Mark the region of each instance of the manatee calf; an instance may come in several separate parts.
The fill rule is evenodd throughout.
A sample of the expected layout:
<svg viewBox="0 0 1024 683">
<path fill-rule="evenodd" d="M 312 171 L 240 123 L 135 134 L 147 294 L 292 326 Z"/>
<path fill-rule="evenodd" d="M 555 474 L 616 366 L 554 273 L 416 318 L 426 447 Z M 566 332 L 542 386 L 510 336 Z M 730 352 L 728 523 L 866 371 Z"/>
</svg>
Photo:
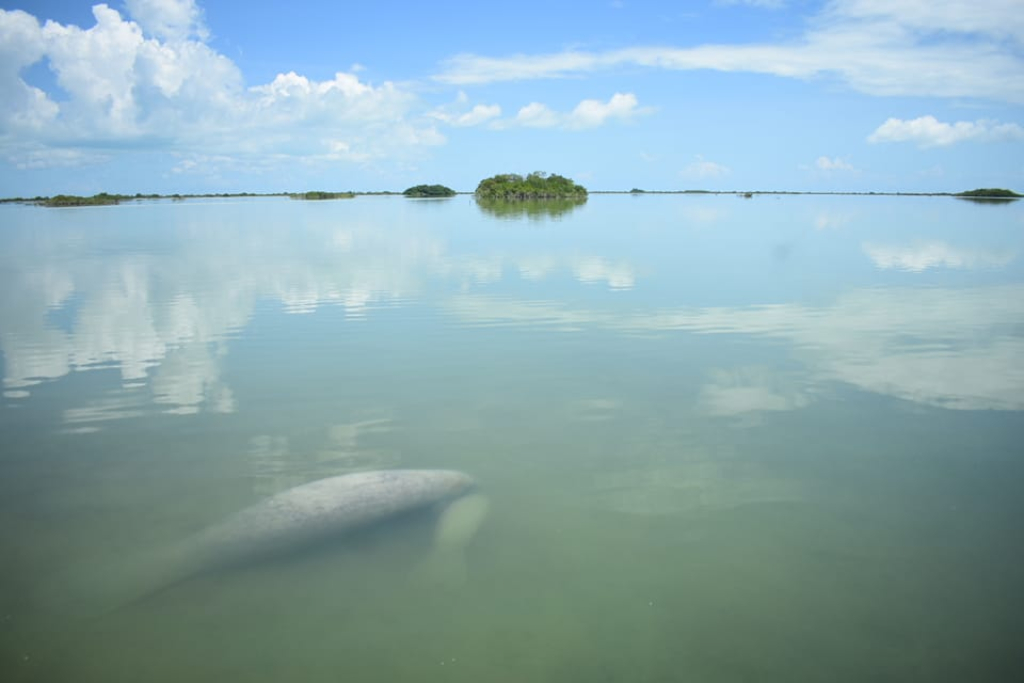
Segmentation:
<svg viewBox="0 0 1024 683">
<path fill-rule="evenodd" d="M 108 605 L 126 604 L 203 574 L 286 554 L 412 511 L 459 498 L 473 489 L 474 480 L 464 473 L 450 470 L 388 470 L 355 473 L 317 480 L 284 491 L 241 511 L 181 542 L 130 562 L 123 562 L 89 574 L 102 580 L 88 582 L 91 586 L 79 586 L 79 590 Z"/>
</svg>

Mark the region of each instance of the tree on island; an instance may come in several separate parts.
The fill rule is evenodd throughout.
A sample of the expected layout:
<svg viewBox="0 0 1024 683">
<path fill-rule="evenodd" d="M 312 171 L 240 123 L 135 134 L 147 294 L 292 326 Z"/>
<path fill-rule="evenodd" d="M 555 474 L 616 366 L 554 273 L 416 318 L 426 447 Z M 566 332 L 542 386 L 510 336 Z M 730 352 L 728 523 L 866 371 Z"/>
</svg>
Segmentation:
<svg viewBox="0 0 1024 683">
<path fill-rule="evenodd" d="M 406 197 L 421 198 L 451 197 L 456 195 L 455 191 L 448 187 L 438 184 L 427 185 L 421 184 L 406 189 L 403 193 Z"/>
<path fill-rule="evenodd" d="M 501 174 L 482 180 L 475 191 L 477 198 L 510 200 L 587 198 L 587 190 L 570 179 L 556 174 L 549 174 L 542 172 L 534 172 L 524 177 L 518 174 Z"/>
</svg>

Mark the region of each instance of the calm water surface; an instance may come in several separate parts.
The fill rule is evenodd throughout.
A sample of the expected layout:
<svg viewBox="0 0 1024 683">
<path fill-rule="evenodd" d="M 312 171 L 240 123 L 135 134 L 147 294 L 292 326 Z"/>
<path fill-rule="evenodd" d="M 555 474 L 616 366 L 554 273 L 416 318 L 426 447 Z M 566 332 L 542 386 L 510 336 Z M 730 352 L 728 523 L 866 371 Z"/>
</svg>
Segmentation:
<svg viewBox="0 0 1024 683">
<path fill-rule="evenodd" d="M 7 681 L 939 681 L 1022 680 L 1024 498 L 1024 204 L 982 205 L 947 198 L 597 195 L 584 205 L 524 210 L 478 206 L 469 196 L 431 202 L 379 196 L 324 203 L 268 199 L 144 203 L 76 210 L 0 205 L 0 549 L 0 679 Z M 457 548 L 439 552 L 433 515 L 419 515 L 300 553 L 157 589 L 153 557 L 195 531 L 291 486 L 339 473 L 397 467 L 460 469 L 476 476 L 491 505 L 483 524 Z"/>
</svg>

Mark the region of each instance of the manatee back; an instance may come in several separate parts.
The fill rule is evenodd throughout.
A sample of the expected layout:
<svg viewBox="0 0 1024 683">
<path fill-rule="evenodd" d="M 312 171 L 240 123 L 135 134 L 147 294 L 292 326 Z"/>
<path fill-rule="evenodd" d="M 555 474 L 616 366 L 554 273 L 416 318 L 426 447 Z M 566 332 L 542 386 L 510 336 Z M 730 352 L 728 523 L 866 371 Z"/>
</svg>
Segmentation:
<svg viewBox="0 0 1024 683">
<path fill-rule="evenodd" d="M 445 470 L 391 470 L 355 473 L 313 481 L 285 491 L 240 512 L 199 534 L 192 542 L 196 563 L 211 568 L 287 551 L 358 528 L 365 527 L 398 515 L 459 495 L 470 487 L 473 480 L 461 472 Z"/>
</svg>

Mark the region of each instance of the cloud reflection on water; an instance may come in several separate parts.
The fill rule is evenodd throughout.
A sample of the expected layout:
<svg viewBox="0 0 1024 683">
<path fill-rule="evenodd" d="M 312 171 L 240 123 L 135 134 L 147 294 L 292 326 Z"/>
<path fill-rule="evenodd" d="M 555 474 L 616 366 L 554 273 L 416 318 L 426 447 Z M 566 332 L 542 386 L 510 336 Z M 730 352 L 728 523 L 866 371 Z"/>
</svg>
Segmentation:
<svg viewBox="0 0 1024 683">
<path fill-rule="evenodd" d="M 448 304 L 453 315 L 485 325 L 550 325 L 562 330 L 594 328 L 627 333 L 689 332 L 698 334 L 751 335 L 787 341 L 808 374 L 807 383 L 841 381 L 869 391 L 929 405 L 955 409 L 1024 410 L 1024 341 L 1016 331 L 1024 328 L 1024 284 L 957 289 L 865 288 L 848 291 L 829 305 L 780 304 L 740 307 L 683 308 L 644 312 L 614 312 L 570 307 L 557 302 L 521 301 L 478 295 L 455 296 Z M 721 388 L 721 376 L 710 384 L 712 412 L 753 399 L 773 404 L 779 402 L 757 386 Z"/>
<path fill-rule="evenodd" d="M 442 280 L 465 292 L 496 283 L 512 273 L 524 281 L 538 281 L 565 272 L 587 284 L 604 283 L 611 289 L 632 288 L 636 278 L 629 263 L 575 252 L 514 255 L 452 251 L 441 237 L 419 231 L 354 223 L 345 227 L 305 227 L 300 239 L 290 230 L 271 225 L 212 229 L 201 223 L 181 227 L 170 241 L 147 253 L 108 244 L 99 255 L 95 246 L 109 235 L 96 236 L 95 241 L 68 234 L 63 226 L 14 244 L 0 293 L 0 345 L 4 360 L 3 395 L 9 400 L 24 400 L 36 385 L 90 369 L 117 370 L 122 389 L 132 391 L 130 412 L 112 406 L 102 397 L 66 411 L 67 425 L 78 431 L 90 429 L 115 416 L 138 416 L 140 403 L 169 414 L 230 413 L 236 409 L 236 396 L 223 378 L 223 364 L 230 340 L 244 331 L 260 302 L 277 302 L 285 314 L 308 315 L 327 305 L 341 307 L 349 319 L 362 319 L 372 310 L 419 300 L 430 281 Z M 119 232 L 117 240 L 132 239 Z"/>
<path fill-rule="evenodd" d="M 68 426 L 81 430 L 117 416 L 136 415 L 140 406 L 171 413 L 234 412 L 237 399 L 222 370 L 233 338 L 241 334 L 260 305 L 276 304 L 284 314 L 309 314 L 325 306 L 341 307 L 348 318 L 361 319 L 377 309 L 419 301 L 475 326 L 549 326 L 564 331 L 601 330 L 648 336 L 672 333 L 739 335 L 773 339 L 788 344 L 804 375 L 784 377 L 748 363 L 707 371 L 697 407 L 707 415 L 728 416 L 797 408 L 813 400 L 813 385 L 834 381 L 928 405 L 959 409 L 1024 409 L 1024 342 L 1017 332 L 1024 326 L 1024 285 L 1010 284 L 955 288 L 863 287 L 841 291 L 830 302 L 648 307 L 634 298 L 626 310 L 591 299 L 526 300 L 509 282 L 576 281 L 595 294 L 597 284 L 614 291 L 637 288 L 639 267 L 610 243 L 595 241 L 596 248 L 582 251 L 578 239 L 551 243 L 545 235 L 500 232 L 501 240 L 454 247 L 447 232 L 346 220 L 345 224 L 276 225 L 270 220 L 262 224 L 214 228 L 203 222 L 174 224 L 174 230 L 143 250 L 132 243 L 131 229 L 93 236 L 60 223 L 25 232 L 5 257 L 0 294 L 0 346 L 4 355 L 4 392 L 8 401 L 25 400 L 34 386 L 86 369 L 115 369 L 123 390 L 131 392 L 129 407 L 101 395 L 66 411 Z M 958 268 L 1003 266 L 1015 259 L 1013 250 L 953 248 L 941 241 L 913 247 L 889 247 L 857 241 L 879 267 L 915 271 L 940 266 Z M 102 244 L 109 239 L 127 240 L 129 248 Z M 644 262 L 644 271 L 671 278 Z M 734 244 L 733 235 L 714 244 Z M 701 260 L 689 263 L 701 272 Z"/>
<path fill-rule="evenodd" d="M 958 248 L 941 241 L 930 241 L 907 246 L 888 245 L 869 243 L 863 244 L 863 249 L 878 269 L 894 269 L 918 273 L 932 268 L 971 269 L 1004 267 L 1015 259 L 1016 253 L 1011 250 L 987 250 Z"/>
</svg>

